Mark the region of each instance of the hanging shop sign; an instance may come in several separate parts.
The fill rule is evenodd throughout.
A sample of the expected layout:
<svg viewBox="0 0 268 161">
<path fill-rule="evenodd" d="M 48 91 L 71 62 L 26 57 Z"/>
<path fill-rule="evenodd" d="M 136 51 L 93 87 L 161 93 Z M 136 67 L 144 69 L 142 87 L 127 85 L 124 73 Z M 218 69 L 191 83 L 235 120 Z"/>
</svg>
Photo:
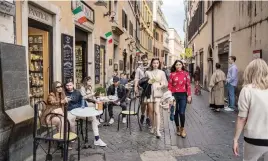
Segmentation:
<svg viewBox="0 0 268 161">
<path fill-rule="evenodd" d="M 62 82 L 65 82 L 69 80 L 73 81 L 74 79 L 74 73 L 73 68 L 74 70 L 73 55 L 73 37 L 65 34 L 62 34 L 62 66 Z"/>
<path fill-rule="evenodd" d="M 0 1 L 0 13 L 7 14 L 5 15 L 15 16 L 15 5 L 12 3 L 5 1 Z"/>
<path fill-rule="evenodd" d="M 185 55 L 187 58 L 192 57 L 192 48 L 185 48 Z"/>
<path fill-rule="evenodd" d="M 100 82 L 100 45 L 96 44 L 95 45 L 95 84 L 99 84 Z"/>
<path fill-rule="evenodd" d="M 48 25 L 52 26 L 53 22 L 52 21 L 53 16 L 50 14 L 38 8 L 31 5 L 28 5 L 28 14 L 29 18 L 30 18 L 43 23 Z"/>
<path fill-rule="evenodd" d="M 94 23 L 94 10 L 83 1 L 77 0 L 72 0 L 72 10 L 76 9 L 77 7 L 81 6 L 82 10 L 86 17 L 90 22 Z"/>
<path fill-rule="evenodd" d="M 262 58 L 262 50 L 254 50 L 253 53 L 253 59 Z"/>
</svg>

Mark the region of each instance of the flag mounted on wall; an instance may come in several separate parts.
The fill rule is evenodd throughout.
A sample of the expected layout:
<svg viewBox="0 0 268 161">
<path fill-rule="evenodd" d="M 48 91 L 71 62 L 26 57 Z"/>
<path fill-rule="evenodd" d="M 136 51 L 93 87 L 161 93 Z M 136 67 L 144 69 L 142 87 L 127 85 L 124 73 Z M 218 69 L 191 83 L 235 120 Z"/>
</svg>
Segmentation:
<svg viewBox="0 0 268 161">
<path fill-rule="evenodd" d="M 76 18 L 77 17 L 78 18 L 78 22 L 81 24 L 85 23 L 87 20 L 87 19 L 84 12 L 83 11 L 81 6 L 78 7 L 72 11 Z"/>
<path fill-rule="evenodd" d="M 113 32 L 107 32 L 105 35 L 105 36 L 107 39 L 109 44 L 113 42 L 112 33 Z"/>
</svg>

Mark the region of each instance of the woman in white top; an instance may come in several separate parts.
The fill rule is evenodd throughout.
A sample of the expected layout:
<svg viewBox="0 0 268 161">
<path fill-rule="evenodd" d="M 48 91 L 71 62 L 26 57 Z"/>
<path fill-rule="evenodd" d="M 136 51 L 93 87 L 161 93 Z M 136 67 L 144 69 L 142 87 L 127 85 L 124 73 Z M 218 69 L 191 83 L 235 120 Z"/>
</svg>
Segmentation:
<svg viewBox="0 0 268 161">
<path fill-rule="evenodd" d="M 95 92 L 93 94 L 92 87 L 91 77 L 85 77 L 83 81 L 83 84 L 80 89 L 81 95 L 82 95 L 84 100 L 86 100 L 86 102 L 89 108 L 95 107 L 95 105 L 93 104 L 97 103 L 94 99 Z M 95 116 L 89 118 L 92 123 L 92 129 L 95 137 L 94 144 L 95 145 L 102 146 L 100 147 L 104 147 L 107 145 L 100 139 L 99 134 L 99 130 L 98 128 L 99 122 Z"/>
<path fill-rule="evenodd" d="M 239 154 L 239 147 L 238 140 L 240 135 L 243 129 L 244 135 L 244 161 L 257 161 L 264 154 L 264 160 L 268 161 L 268 100 L 268 67 L 265 61 L 261 59 L 255 59 L 247 66 L 244 72 L 244 86 L 240 94 L 238 102 L 239 113 L 238 115 L 235 136 L 233 142 L 233 150 L 235 155 L 238 156 Z"/>
<path fill-rule="evenodd" d="M 152 119 L 152 126 L 151 133 L 156 133 L 156 137 L 159 138 L 161 137 L 160 130 L 160 102 L 161 98 L 163 95 L 162 89 L 167 87 L 167 80 L 164 71 L 161 70 L 160 60 L 157 58 L 153 58 L 150 65 L 150 69 L 149 70 L 145 72 L 145 76 L 149 78 L 149 79 L 148 83 L 151 84 L 151 92 L 150 97 L 146 96 L 144 101 L 148 103 L 149 113 L 149 117 L 151 121 Z"/>
</svg>

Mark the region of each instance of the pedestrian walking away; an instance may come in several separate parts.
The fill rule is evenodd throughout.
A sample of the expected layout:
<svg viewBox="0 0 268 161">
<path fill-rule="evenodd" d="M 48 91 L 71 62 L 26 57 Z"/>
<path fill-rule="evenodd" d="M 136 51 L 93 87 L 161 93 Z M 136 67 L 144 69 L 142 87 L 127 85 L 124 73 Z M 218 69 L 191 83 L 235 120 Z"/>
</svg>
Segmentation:
<svg viewBox="0 0 268 161">
<path fill-rule="evenodd" d="M 235 92 L 238 81 L 238 69 L 235 63 L 236 59 L 236 57 L 234 56 L 230 56 L 228 62 L 229 60 L 229 65 L 227 77 L 226 84 L 228 92 L 228 107 L 225 108 L 226 111 L 234 111 L 235 109 Z"/>
<path fill-rule="evenodd" d="M 164 72 L 161 69 L 160 60 L 157 58 L 153 58 L 151 61 L 149 70 L 147 72 L 146 70 L 145 76 L 149 78 L 149 80 L 148 82 L 151 86 L 151 92 L 147 95 L 145 95 L 144 102 L 146 102 L 148 103 L 149 115 L 150 120 L 152 120 L 152 128 L 150 132 L 153 134 L 156 134 L 156 137 L 159 138 L 161 137 L 160 130 L 160 105 L 161 97 L 163 96 L 164 92 L 163 92 L 165 88 L 167 88 L 168 83 Z"/>
<path fill-rule="evenodd" d="M 142 63 L 137 69 L 135 75 L 135 85 L 134 89 L 137 96 L 141 96 L 142 90 L 142 88 L 138 85 L 140 80 L 145 77 L 145 73 L 147 69 L 148 71 L 148 59 L 147 55 L 144 55 L 141 57 Z M 142 103 L 141 106 L 141 114 L 140 123 L 143 124 L 145 119 L 145 112 L 146 114 L 146 123 L 150 129 L 151 125 L 151 122 L 149 118 L 149 114 L 148 110 L 147 105 L 146 103 Z"/>
<path fill-rule="evenodd" d="M 186 132 L 184 127 L 185 123 L 185 113 L 187 102 L 190 103 L 192 99 L 191 96 L 191 89 L 189 73 L 184 70 L 183 62 L 179 60 L 176 60 L 172 66 L 171 68 L 171 72 L 168 85 L 168 89 L 172 92 L 176 100 L 175 118 L 175 122 L 177 127 L 177 135 L 179 136 L 186 137 Z M 180 123 L 179 121 L 180 118 Z"/>
<path fill-rule="evenodd" d="M 210 96 L 209 99 L 210 107 L 214 110 L 218 112 L 220 112 L 220 109 L 224 108 L 224 86 L 226 79 L 225 73 L 220 69 L 221 67 L 222 66 L 218 63 L 216 63 L 216 70 L 211 77 L 211 79 L 209 85 Z"/>
<path fill-rule="evenodd" d="M 255 59 L 245 69 L 243 78 L 244 80 L 244 84 L 239 97 L 238 104 L 239 112 L 236 125 L 235 135 L 233 141 L 233 151 L 236 156 L 240 155 L 239 154 L 239 146 L 238 141 L 243 129 L 244 139 L 244 152 L 243 161 L 257 161 L 260 157 L 264 155 L 264 161 L 268 161 L 268 117 L 268 104 L 267 100 L 268 96 L 268 67 L 265 61 L 261 59 Z"/>
<path fill-rule="evenodd" d="M 200 78 L 200 71 L 201 73 L 200 68 L 201 67 L 197 66 L 195 71 L 194 74 L 195 89 L 195 95 L 200 95 L 201 93 Z"/>
</svg>

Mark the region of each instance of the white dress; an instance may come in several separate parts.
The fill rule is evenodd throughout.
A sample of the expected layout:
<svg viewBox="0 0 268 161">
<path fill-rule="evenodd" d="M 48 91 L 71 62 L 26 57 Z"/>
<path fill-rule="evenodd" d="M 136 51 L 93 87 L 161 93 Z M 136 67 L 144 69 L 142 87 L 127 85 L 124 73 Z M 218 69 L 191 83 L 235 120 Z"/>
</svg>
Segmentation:
<svg viewBox="0 0 268 161">
<path fill-rule="evenodd" d="M 147 71 L 145 72 L 145 76 L 149 78 L 150 79 L 154 79 L 157 81 L 153 83 L 151 89 L 152 90 L 150 98 L 145 97 L 144 102 L 160 102 L 161 98 L 154 98 L 153 96 L 154 90 L 154 86 L 161 87 L 166 87 L 168 84 L 165 73 L 164 72 L 164 71 L 158 69 L 154 69 L 154 70 Z"/>
</svg>

